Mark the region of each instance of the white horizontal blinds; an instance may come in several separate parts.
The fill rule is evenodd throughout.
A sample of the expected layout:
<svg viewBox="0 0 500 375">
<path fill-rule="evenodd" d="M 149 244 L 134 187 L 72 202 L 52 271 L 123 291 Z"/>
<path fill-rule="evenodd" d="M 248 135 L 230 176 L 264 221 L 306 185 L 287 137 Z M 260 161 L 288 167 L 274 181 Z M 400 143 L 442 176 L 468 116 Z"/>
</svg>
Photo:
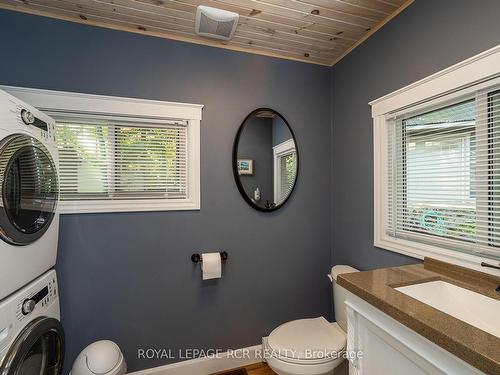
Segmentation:
<svg viewBox="0 0 500 375">
<path fill-rule="evenodd" d="M 108 197 L 112 191 L 110 166 L 112 162 L 112 156 L 109 152 L 109 144 L 110 134 L 108 126 L 104 123 L 100 124 L 87 124 L 74 121 L 69 122 L 57 121 L 57 137 L 59 156 L 60 200 L 103 199 Z"/>
<path fill-rule="evenodd" d="M 387 127 L 387 162 L 387 187 L 386 202 L 385 206 L 386 210 L 385 214 L 387 231 L 389 235 L 396 236 L 396 229 L 397 215 L 398 211 L 396 207 L 397 202 L 396 198 L 397 190 L 396 184 L 398 181 L 397 171 L 403 171 L 402 167 L 396 167 L 398 162 L 404 161 L 396 146 L 398 144 L 397 140 L 401 137 L 401 126 L 397 126 L 396 120 L 392 119 L 387 121 L 388 126 Z M 400 180 L 404 180 L 401 176 Z"/>
<path fill-rule="evenodd" d="M 402 120 L 402 147 L 404 164 L 398 163 L 403 179 L 397 185 L 398 192 L 397 196 L 398 200 L 397 209 L 402 211 L 398 223 L 403 229 L 467 241 L 473 240 L 475 233 L 474 226 L 476 210 L 476 197 L 471 185 L 472 173 L 471 167 L 475 164 L 474 145 L 475 119 L 474 101 L 468 101 L 422 115 Z"/>
<path fill-rule="evenodd" d="M 114 196 L 128 198 L 132 197 L 147 198 L 157 196 L 161 198 L 186 198 L 187 194 L 187 127 L 178 125 L 171 125 L 160 128 L 144 128 L 113 126 L 114 136 L 115 165 L 114 176 Z"/>
<path fill-rule="evenodd" d="M 484 159 L 488 159 L 483 164 L 481 171 L 482 175 L 486 175 L 488 179 L 488 189 L 483 195 L 485 198 L 480 207 L 480 213 L 482 217 L 486 217 L 490 219 L 485 227 L 487 231 L 488 236 L 483 236 L 482 243 L 486 242 L 497 249 L 500 249 L 500 91 L 493 91 L 481 96 L 481 104 L 488 109 L 482 121 L 488 136 L 482 137 L 482 142 L 487 144 L 487 148 Z M 494 254 L 500 258 L 500 250 Z M 487 169 L 487 173 L 482 172 L 483 169 Z"/>
<path fill-rule="evenodd" d="M 89 119 L 68 119 L 64 117 L 56 117 L 59 152 L 59 163 L 61 199 L 66 201 L 85 200 L 151 199 L 158 198 L 178 199 L 187 198 L 188 194 L 187 157 L 187 123 L 175 123 L 149 124 L 144 121 L 130 122 Z"/>
<path fill-rule="evenodd" d="M 279 203 L 285 200 L 291 192 L 295 181 L 296 173 L 296 151 L 292 151 L 279 157 L 279 171 L 280 175 L 279 198 Z"/>
<path fill-rule="evenodd" d="M 451 105 L 414 115 L 403 115 L 389 121 L 388 136 L 387 205 L 386 226 L 388 235 L 402 238 L 435 244 L 458 250 L 479 253 L 500 258 L 500 138 L 500 94 L 496 92 L 480 92 L 473 97 Z"/>
</svg>

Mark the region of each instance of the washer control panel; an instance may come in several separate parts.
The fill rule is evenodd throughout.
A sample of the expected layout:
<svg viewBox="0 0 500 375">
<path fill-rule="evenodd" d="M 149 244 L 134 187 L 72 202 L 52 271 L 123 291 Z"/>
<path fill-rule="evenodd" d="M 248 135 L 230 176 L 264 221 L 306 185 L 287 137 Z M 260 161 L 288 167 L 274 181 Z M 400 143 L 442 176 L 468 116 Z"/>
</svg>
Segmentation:
<svg viewBox="0 0 500 375">
<path fill-rule="evenodd" d="M 27 293 L 19 297 L 17 301 L 16 312 L 16 318 L 21 322 L 25 317 L 29 317 L 34 311 L 42 310 L 50 305 L 56 298 L 58 294 L 56 279 L 55 273 L 52 277 L 47 277 L 34 288 Z"/>
<path fill-rule="evenodd" d="M 58 290 L 56 274 L 55 270 L 50 270 L 20 290 L 0 301 L 0 360 L 7 347 L 28 323 L 41 316 L 58 319 L 60 318 Z"/>
<path fill-rule="evenodd" d="M 16 107 L 17 118 L 19 123 L 26 127 L 26 130 L 32 133 L 36 131 L 36 135 L 49 142 L 55 143 L 56 139 L 55 123 L 53 119 L 43 117 L 45 118 L 38 117 L 36 113 L 32 112 L 32 110 L 25 108 L 19 104 Z"/>
<path fill-rule="evenodd" d="M 0 99 L 2 102 L 2 106 L 0 109 L 0 129 L 10 132 L 16 131 L 25 132 L 45 143 L 45 146 L 56 147 L 56 125 L 55 120 L 45 113 L 13 96 L 4 91 L 0 90 Z"/>
</svg>

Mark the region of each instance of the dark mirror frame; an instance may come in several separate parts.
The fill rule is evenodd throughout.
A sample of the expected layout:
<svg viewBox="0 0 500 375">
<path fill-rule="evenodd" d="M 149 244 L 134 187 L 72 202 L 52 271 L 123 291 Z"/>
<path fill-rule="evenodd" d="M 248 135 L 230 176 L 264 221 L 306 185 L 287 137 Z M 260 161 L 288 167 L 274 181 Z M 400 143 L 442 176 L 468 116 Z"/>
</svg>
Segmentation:
<svg viewBox="0 0 500 375">
<path fill-rule="evenodd" d="M 270 108 L 263 107 L 254 110 L 245 117 L 239 128 L 234 141 L 233 146 L 232 166 L 234 178 L 238 189 L 243 198 L 250 206 L 259 211 L 264 212 L 270 212 L 275 211 L 285 205 L 285 204 L 292 195 L 297 183 L 299 176 L 299 172 L 300 160 L 298 144 L 293 130 L 286 119 L 281 114 L 275 110 Z M 296 152 L 296 171 L 295 180 L 289 195 L 286 198 L 282 203 L 271 208 L 262 207 L 254 203 L 247 194 L 240 180 L 240 177 L 238 173 L 237 163 L 238 155 L 238 147 L 241 134 L 247 120 L 260 111 L 271 111 L 281 118 L 287 126 L 292 136 L 292 138 L 295 144 Z"/>
</svg>

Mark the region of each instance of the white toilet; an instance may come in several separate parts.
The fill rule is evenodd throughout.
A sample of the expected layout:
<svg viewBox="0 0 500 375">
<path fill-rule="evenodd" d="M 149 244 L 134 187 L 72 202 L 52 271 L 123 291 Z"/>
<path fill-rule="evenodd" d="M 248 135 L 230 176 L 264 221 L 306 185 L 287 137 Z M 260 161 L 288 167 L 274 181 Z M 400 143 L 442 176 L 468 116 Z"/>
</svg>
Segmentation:
<svg viewBox="0 0 500 375">
<path fill-rule="evenodd" d="M 269 336 L 263 338 L 263 349 L 268 365 L 279 375 L 320 375 L 333 374 L 334 370 L 344 359 L 342 354 L 345 350 L 347 326 L 345 304 L 345 289 L 336 284 L 338 274 L 357 272 L 359 271 L 347 265 L 337 265 L 332 268 L 331 273 L 333 288 L 335 315 L 337 322 L 330 323 L 322 317 L 311 319 L 301 319 L 285 323 L 273 330 Z"/>
</svg>

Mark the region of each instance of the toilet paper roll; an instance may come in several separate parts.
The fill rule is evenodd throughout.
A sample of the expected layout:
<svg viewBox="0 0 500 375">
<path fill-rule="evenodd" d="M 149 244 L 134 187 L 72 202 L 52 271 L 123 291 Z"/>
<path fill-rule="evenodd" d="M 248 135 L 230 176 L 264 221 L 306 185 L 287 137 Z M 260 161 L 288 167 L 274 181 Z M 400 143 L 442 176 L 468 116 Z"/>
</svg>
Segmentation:
<svg viewBox="0 0 500 375">
<path fill-rule="evenodd" d="M 216 278 L 221 278 L 221 257 L 219 252 L 212 253 L 203 253 L 202 256 L 202 266 L 201 264 L 202 270 L 203 280 L 215 279 Z"/>
</svg>

